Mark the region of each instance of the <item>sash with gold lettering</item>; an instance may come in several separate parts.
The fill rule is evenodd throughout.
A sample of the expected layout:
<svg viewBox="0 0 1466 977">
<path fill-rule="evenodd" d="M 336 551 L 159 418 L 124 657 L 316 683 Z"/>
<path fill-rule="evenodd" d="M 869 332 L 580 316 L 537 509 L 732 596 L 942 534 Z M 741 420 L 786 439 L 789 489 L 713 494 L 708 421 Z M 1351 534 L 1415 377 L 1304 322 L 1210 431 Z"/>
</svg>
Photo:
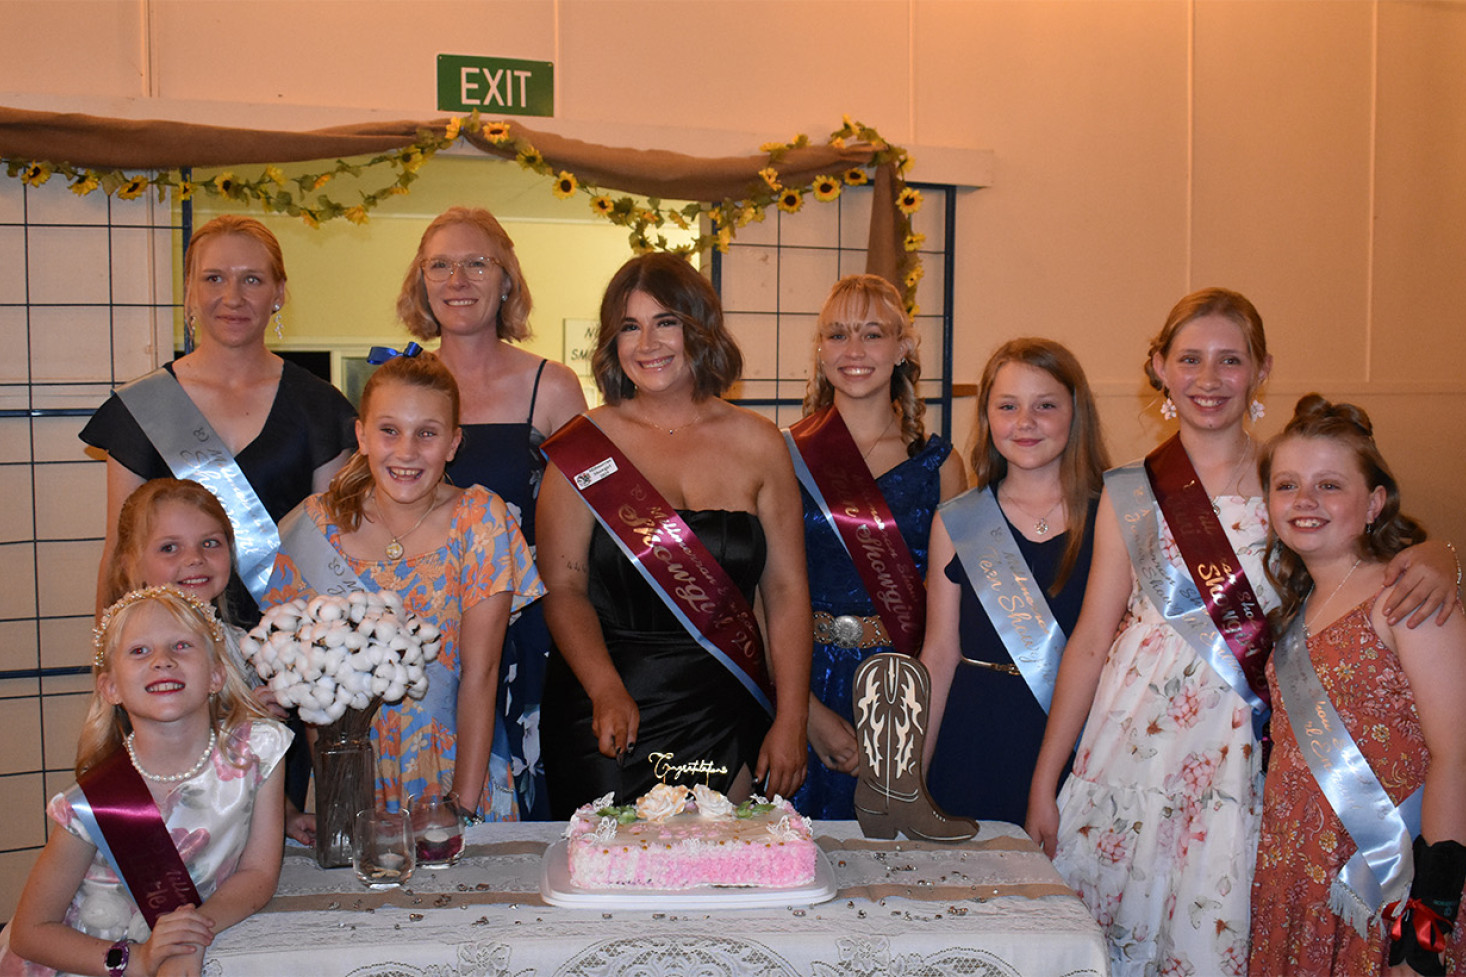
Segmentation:
<svg viewBox="0 0 1466 977">
<path fill-rule="evenodd" d="M 1419 833 L 1423 787 L 1412 793 L 1401 805 L 1395 805 L 1340 718 L 1311 661 L 1303 628 L 1304 606 L 1278 644 L 1273 658 L 1281 700 L 1300 751 L 1324 796 L 1358 848 L 1330 885 L 1329 907 L 1367 939 L 1368 929 L 1385 904 L 1406 898 L 1414 872 L 1412 840 Z"/>
<path fill-rule="evenodd" d="M 1036 582 L 991 488 L 970 490 L 944 503 L 937 509 L 963 568 L 1002 643 L 1040 706 L 1049 712 L 1062 652 L 1067 639 L 1049 606 L 1042 587 Z"/>
<path fill-rule="evenodd" d="M 913 657 L 919 653 L 925 625 L 925 585 L 893 514 L 837 410 L 832 406 L 797 422 L 784 432 L 798 479 L 812 497 L 849 556 L 896 651 Z"/>
<path fill-rule="evenodd" d="M 727 668 L 769 714 L 773 715 L 772 688 L 765 668 L 763 646 L 756 619 L 746 598 L 679 514 L 588 417 L 579 414 L 542 445 L 542 451 L 570 481 L 609 536 L 696 642 Z"/>
<path fill-rule="evenodd" d="M 123 386 L 115 391 L 176 478 L 198 481 L 218 498 L 233 524 L 240 577 L 261 607 L 280 542 L 276 525 L 225 444 L 174 377 L 162 367 Z"/>
<path fill-rule="evenodd" d="M 92 839 L 129 891 L 150 929 L 158 918 L 186 904 L 200 905 L 200 897 L 156 804 L 125 750 L 119 749 L 79 779 L 82 797 L 73 807 Z"/>
<path fill-rule="evenodd" d="M 1139 585 L 1163 617 L 1254 711 L 1254 725 L 1270 711 L 1264 670 L 1274 639 L 1261 606 L 1177 437 L 1173 437 L 1144 460 L 1106 472 L 1105 477 Z M 1177 567 L 1163 554 L 1159 517 L 1163 513 L 1186 567 Z"/>
</svg>

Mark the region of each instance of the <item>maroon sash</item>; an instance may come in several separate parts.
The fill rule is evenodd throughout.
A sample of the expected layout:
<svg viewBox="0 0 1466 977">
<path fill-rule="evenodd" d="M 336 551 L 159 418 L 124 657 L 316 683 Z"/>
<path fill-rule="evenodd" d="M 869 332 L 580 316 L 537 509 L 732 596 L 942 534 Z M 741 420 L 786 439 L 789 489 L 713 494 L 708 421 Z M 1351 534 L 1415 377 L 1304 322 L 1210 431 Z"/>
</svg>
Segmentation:
<svg viewBox="0 0 1466 977">
<path fill-rule="evenodd" d="M 757 622 L 747 599 L 683 519 L 605 434 L 584 414 L 573 419 L 542 445 L 542 450 L 571 483 L 618 547 L 693 637 L 706 650 L 722 663 L 772 716 L 772 688 L 764 663 L 764 650 Z"/>
<path fill-rule="evenodd" d="M 1148 454 L 1145 466 L 1154 494 L 1192 579 L 1202 596 L 1206 611 L 1243 671 L 1249 687 L 1266 704 L 1270 704 L 1265 668 L 1275 642 L 1264 611 L 1218 519 L 1207 494 L 1177 434 Z"/>
<path fill-rule="evenodd" d="M 158 918 L 187 904 L 200 905 L 200 896 L 152 796 L 124 750 L 118 749 L 77 781 L 86 803 L 77 813 L 92 832 L 101 851 L 127 887 L 150 929 Z"/>
<path fill-rule="evenodd" d="M 919 654 L 925 623 L 925 589 L 923 579 L 887 503 L 838 411 L 832 406 L 792 425 L 787 433 L 795 452 L 796 471 L 844 546 L 897 652 L 912 656 Z"/>
</svg>

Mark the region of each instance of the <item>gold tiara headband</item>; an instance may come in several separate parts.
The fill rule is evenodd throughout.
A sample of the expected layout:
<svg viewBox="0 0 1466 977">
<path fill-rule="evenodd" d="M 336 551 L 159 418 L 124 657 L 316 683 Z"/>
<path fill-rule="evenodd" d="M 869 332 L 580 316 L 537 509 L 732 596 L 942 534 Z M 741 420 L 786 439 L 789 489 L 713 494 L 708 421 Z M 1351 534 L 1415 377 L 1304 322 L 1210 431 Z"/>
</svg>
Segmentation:
<svg viewBox="0 0 1466 977">
<path fill-rule="evenodd" d="M 115 617 L 128 607 L 143 601 L 171 597 L 182 600 L 201 616 L 215 642 L 221 644 L 224 640 L 223 626 L 213 605 L 171 586 L 164 585 L 138 589 L 125 594 L 105 610 L 98 626 L 93 629 L 95 655 L 94 664 L 99 670 L 105 665 L 105 639 Z"/>
</svg>

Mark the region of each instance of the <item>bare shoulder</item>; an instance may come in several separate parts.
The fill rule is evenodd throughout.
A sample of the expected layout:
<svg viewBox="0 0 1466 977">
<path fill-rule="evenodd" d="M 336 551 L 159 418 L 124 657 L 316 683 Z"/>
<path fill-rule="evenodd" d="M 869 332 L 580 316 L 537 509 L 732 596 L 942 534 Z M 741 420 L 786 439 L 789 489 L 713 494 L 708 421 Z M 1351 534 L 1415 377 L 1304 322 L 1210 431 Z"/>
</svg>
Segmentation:
<svg viewBox="0 0 1466 977">
<path fill-rule="evenodd" d="M 545 360 L 545 366 L 541 375 L 536 410 L 537 419 L 542 419 L 548 426 L 544 433 L 551 433 L 576 415 L 586 410 L 587 404 L 580 378 L 565 364 L 552 360 Z"/>
</svg>

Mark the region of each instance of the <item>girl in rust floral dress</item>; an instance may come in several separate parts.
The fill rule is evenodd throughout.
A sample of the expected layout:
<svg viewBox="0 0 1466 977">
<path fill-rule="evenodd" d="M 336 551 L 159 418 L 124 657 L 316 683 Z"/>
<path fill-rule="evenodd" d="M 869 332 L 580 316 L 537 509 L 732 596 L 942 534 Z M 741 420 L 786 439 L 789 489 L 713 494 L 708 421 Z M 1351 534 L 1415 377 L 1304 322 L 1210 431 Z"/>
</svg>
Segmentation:
<svg viewBox="0 0 1466 977">
<path fill-rule="evenodd" d="M 1466 729 L 1458 715 L 1466 693 L 1466 623 L 1456 614 L 1442 628 L 1389 626 L 1382 608 L 1386 561 L 1426 535 L 1419 525 L 1401 513 L 1397 487 L 1373 440 L 1368 416 L 1350 404 L 1332 405 L 1314 393 L 1300 401 L 1291 423 L 1266 449 L 1260 462 L 1272 532 L 1269 569 L 1282 600 L 1276 623 L 1280 641 L 1268 669 L 1275 747 L 1268 775 L 1252 906 L 1250 973 L 1256 975 L 1445 974 L 1441 952 L 1462 973 L 1463 943 L 1452 931 L 1466 871 Z M 1366 768 L 1378 779 L 1371 789 L 1342 773 Z"/>
</svg>

